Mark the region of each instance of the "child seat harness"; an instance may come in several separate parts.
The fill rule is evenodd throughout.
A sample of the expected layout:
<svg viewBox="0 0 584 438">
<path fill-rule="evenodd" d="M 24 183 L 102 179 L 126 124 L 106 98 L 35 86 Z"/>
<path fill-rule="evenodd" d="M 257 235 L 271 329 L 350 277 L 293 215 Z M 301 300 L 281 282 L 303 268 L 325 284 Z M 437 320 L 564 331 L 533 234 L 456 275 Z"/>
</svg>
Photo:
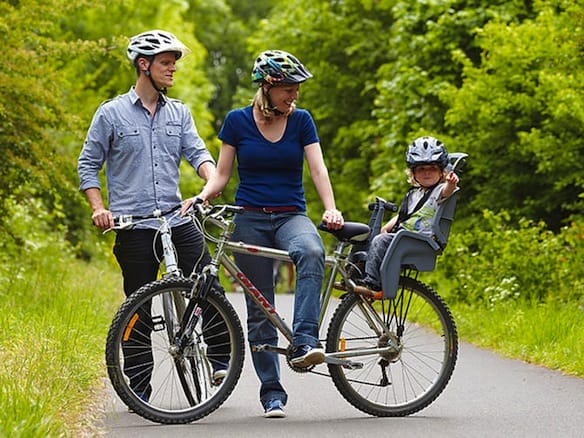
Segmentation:
<svg viewBox="0 0 584 438">
<path fill-rule="evenodd" d="M 398 218 L 395 225 L 390 232 L 394 233 L 398 231 L 401 223 L 407 220 L 424 205 L 432 193 L 439 183 L 438 183 L 433 186 L 429 187 L 424 193 L 422 197 L 418 202 L 412 211 L 408 213 L 407 209 L 408 209 L 409 198 L 410 198 L 412 192 L 418 188 L 416 187 L 411 187 L 407 192 L 402 200 L 399 210 L 398 214 Z"/>
</svg>

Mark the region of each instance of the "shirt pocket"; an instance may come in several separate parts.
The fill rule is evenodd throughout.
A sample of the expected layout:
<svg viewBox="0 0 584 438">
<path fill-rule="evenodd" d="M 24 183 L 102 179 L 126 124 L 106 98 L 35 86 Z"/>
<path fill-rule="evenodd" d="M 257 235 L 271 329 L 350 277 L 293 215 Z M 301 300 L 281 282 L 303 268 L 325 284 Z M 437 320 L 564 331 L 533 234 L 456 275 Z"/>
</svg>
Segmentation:
<svg viewBox="0 0 584 438">
<path fill-rule="evenodd" d="M 134 125 L 122 125 L 117 127 L 117 135 L 119 146 L 122 151 L 139 150 L 141 149 L 142 141 L 139 128 Z"/>
<path fill-rule="evenodd" d="M 182 134 L 182 129 L 180 125 L 174 124 L 167 124 L 164 129 L 165 135 L 164 142 L 164 146 L 168 152 L 178 152 L 180 149 Z"/>
</svg>

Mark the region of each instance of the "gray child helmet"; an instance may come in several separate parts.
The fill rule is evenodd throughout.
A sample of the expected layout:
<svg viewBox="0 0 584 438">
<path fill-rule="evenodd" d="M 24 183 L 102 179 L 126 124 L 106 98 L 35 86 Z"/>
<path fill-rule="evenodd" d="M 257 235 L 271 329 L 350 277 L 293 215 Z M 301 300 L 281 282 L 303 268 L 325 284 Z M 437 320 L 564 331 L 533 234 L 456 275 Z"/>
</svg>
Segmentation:
<svg viewBox="0 0 584 438">
<path fill-rule="evenodd" d="M 443 170 L 448 164 L 448 153 L 444 143 L 433 137 L 429 136 L 425 136 L 416 139 L 410 144 L 406 153 L 406 160 L 408 167 L 412 168 L 420 165 L 437 164 Z"/>
</svg>

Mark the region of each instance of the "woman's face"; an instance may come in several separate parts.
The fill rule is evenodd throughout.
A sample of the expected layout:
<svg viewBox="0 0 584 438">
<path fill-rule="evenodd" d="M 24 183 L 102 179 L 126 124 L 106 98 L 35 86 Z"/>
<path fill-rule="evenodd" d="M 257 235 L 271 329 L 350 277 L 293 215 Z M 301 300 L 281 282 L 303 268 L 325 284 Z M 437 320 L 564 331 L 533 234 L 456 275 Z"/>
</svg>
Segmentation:
<svg viewBox="0 0 584 438">
<path fill-rule="evenodd" d="M 413 171 L 415 179 L 422 187 L 426 188 L 431 187 L 437 184 L 441 179 L 442 171 L 438 165 L 433 164 L 429 165 L 421 165 L 414 167 Z"/>
<path fill-rule="evenodd" d="M 295 101 L 298 99 L 300 84 L 287 84 L 285 85 L 279 85 L 269 88 L 268 93 L 270 97 L 271 102 L 281 113 L 287 114 L 290 110 Z"/>
</svg>

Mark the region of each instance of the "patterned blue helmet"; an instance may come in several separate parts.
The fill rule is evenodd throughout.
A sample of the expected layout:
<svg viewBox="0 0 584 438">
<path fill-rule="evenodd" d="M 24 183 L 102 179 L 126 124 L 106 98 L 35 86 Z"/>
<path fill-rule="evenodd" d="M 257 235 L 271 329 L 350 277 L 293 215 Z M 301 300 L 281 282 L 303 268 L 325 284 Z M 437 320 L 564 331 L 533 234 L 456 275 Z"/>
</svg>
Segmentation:
<svg viewBox="0 0 584 438">
<path fill-rule="evenodd" d="M 296 57 L 287 52 L 279 50 L 270 50 L 261 53 L 256 59 L 252 71 L 251 76 L 252 82 L 264 83 L 268 83 L 272 85 L 283 84 L 294 84 L 301 83 L 313 76 L 302 64 Z"/>
</svg>

